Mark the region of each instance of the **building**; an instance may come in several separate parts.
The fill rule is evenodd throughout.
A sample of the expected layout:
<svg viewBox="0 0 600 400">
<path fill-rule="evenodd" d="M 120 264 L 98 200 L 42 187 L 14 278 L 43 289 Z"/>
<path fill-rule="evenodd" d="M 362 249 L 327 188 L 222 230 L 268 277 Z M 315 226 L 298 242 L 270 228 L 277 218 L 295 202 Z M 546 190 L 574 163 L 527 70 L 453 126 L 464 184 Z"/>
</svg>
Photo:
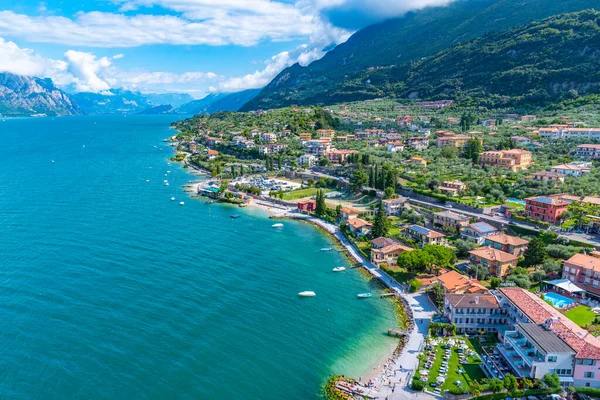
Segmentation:
<svg viewBox="0 0 600 400">
<path fill-rule="evenodd" d="M 577 253 L 573 256 L 564 262 L 562 277 L 576 284 L 586 291 L 589 297 L 600 298 L 600 259 L 591 255 Z"/>
<path fill-rule="evenodd" d="M 400 216 L 404 209 L 405 205 L 407 201 L 407 198 L 401 197 L 391 199 L 387 199 L 382 201 L 384 209 L 386 216 Z"/>
<path fill-rule="evenodd" d="M 552 139 L 568 139 L 572 138 L 577 139 L 600 139 L 600 128 L 574 127 L 569 124 L 562 124 L 558 125 L 552 125 L 546 128 L 539 129 L 539 136 Z"/>
<path fill-rule="evenodd" d="M 303 167 L 305 168 L 309 168 L 313 167 L 316 163 L 317 159 L 314 155 L 309 154 L 305 154 L 301 156 L 300 156 L 298 160 L 298 164 Z"/>
<path fill-rule="evenodd" d="M 415 157 L 417 156 L 413 157 L 408 160 L 406 160 L 406 163 L 413 164 L 417 164 L 422 166 L 425 167 L 427 166 L 427 160 L 421 157 Z"/>
<path fill-rule="evenodd" d="M 311 199 L 307 200 L 299 200 L 297 203 L 297 210 L 301 212 L 314 212 L 316 208 L 316 201 Z"/>
<path fill-rule="evenodd" d="M 488 268 L 489 271 L 492 276 L 503 277 L 516 267 L 518 258 L 512 254 L 486 246 L 487 247 L 482 247 L 469 251 L 469 261 L 473 264 L 481 264 Z"/>
<path fill-rule="evenodd" d="M 406 145 L 419 151 L 427 149 L 429 146 L 429 138 L 427 137 L 411 137 L 406 140 Z"/>
<path fill-rule="evenodd" d="M 264 155 L 271 155 L 280 153 L 288 147 L 288 145 L 286 144 L 278 143 L 275 143 L 271 144 L 263 145 L 259 146 L 259 154 Z"/>
<path fill-rule="evenodd" d="M 358 217 L 359 213 L 357 210 L 352 209 L 350 208 L 344 207 L 340 209 L 340 217 L 342 221 L 347 222 L 348 222 L 353 219 Z"/>
<path fill-rule="evenodd" d="M 219 153 L 218 151 L 211 149 L 210 148 L 207 152 L 207 156 L 208 160 L 212 160 L 218 157 Z"/>
<path fill-rule="evenodd" d="M 571 176 L 578 177 L 582 176 L 583 174 L 590 173 L 591 169 L 589 166 L 573 164 L 562 164 L 564 165 L 559 165 L 551 167 L 551 172 L 567 176 Z"/>
<path fill-rule="evenodd" d="M 483 165 L 493 166 L 501 168 L 507 168 L 513 171 L 525 170 L 532 164 L 532 153 L 528 151 L 520 149 L 510 149 L 512 150 L 492 151 L 487 151 L 480 154 L 480 164 Z"/>
<path fill-rule="evenodd" d="M 464 294 L 447 293 L 445 296 L 443 312 L 446 317 L 457 327 L 457 333 L 462 334 L 474 334 L 480 331 L 496 333 L 507 325 L 507 311 L 501 308 L 500 304 L 495 296 L 490 294 L 472 294 L 468 293 Z"/>
<path fill-rule="evenodd" d="M 461 182 L 459 179 L 454 181 L 444 181 L 438 188 L 442 193 L 452 197 L 458 196 L 460 193 L 468 188 L 468 184 Z"/>
<path fill-rule="evenodd" d="M 316 140 L 310 140 L 304 143 L 308 154 L 317 156 L 318 157 L 323 157 L 327 155 L 331 148 L 331 144 L 329 140 L 323 139 Z"/>
<path fill-rule="evenodd" d="M 323 137 L 334 138 L 335 136 L 335 131 L 333 130 L 324 129 L 320 129 L 316 131 L 317 136 L 319 137 Z"/>
<path fill-rule="evenodd" d="M 472 279 L 455 271 L 448 271 L 433 279 L 432 283 L 441 285 L 445 293 L 454 293 L 458 294 L 473 293 L 484 294 L 488 293 L 488 289 L 484 286 L 478 280 Z"/>
<path fill-rule="evenodd" d="M 565 179 L 565 175 L 554 172 L 546 171 L 542 171 L 540 172 L 536 172 L 529 176 L 529 178 L 535 181 L 543 182 L 547 182 L 551 186 L 555 187 L 562 183 L 564 183 Z"/>
<path fill-rule="evenodd" d="M 302 142 L 310 141 L 312 138 L 312 134 L 310 133 L 304 132 L 299 134 L 299 137 Z"/>
<path fill-rule="evenodd" d="M 397 265 L 398 256 L 404 252 L 413 250 L 412 248 L 402 245 L 388 238 L 379 238 L 372 241 L 373 245 L 371 249 L 371 262 L 378 267 L 384 264 L 389 266 L 393 266 Z"/>
<path fill-rule="evenodd" d="M 264 133 L 260 134 L 260 141 L 264 143 L 275 143 L 277 140 L 277 135 L 274 133 Z"/>
<path fill-rule="evenodd" d="M 435 213 L 433 221 L 434 225 L 441 227 L 447 227 L 451 228 L 457 232 L 459 232 L 462 228 L 467 226 L 469 222 L 469 217 L 461 214 L 456 213 L 452 211 L 445 210 L 440 212 Z"/>
<path fill-rule="evenodd" d="M 521 121 L 524 122 L 532 122 L 536 120 L 536 116 L 534 115 L 525 115 L 521 117 Z"/>
<path fill-rule="evenodd" d="M 372 223 L 357 217 L 351 219 L 346 223 L 349 229 L 355 236 L 359 237 L 363 236 L 367 236 L 371 233 L 371 229 L 373 225 Z"/>
<path fill-rule="evenodd" d="M 404 144 L 401 142 L 389 142 L 387 145 L 387 151 L 395 153 L 396 152 L 402 152 L 404 149 Z"/>
<path fill-rule="evenodd" d="M 465 149 L 469 142 L 472 138 L 470 136 L 462 135 L 453 135 L 451 136 L 445 136 L 439 137 L 436 141 L 436 147 L 441 148 L 447 146 L 452 146 L 456 147 L 460 149 Z"/>
<path fill-rule="evenodd" d="M 460 233 L 461 237 L 468 239 L 473 239 L 479 244 L 483 244 L 487 236 L 492 235 L 498 233 L 498 229 L 490 224 L 483 222 L 478 222 L 476 223 L 470 224 L 461 229 Z"/>
<path fill-rule="evenodd" d="M 344 163 L 346 162 L 349 155 L 354 154 L 359 154 L 359 151 L 355 150 L 330 150 L 327 154 L 328 159 L 333 163 Z"/>
<path fill-rule="evenodd" d="M 563 213 L 567 211 L 567 208 L 570 203 L 555 197 L 541 196 L 524 199 L 526 200 L 526 206 L 525 213 L 528 217 L 545 222 L 554 223 L 558 221 Z"/>
<path fill-rule="evenodd" d="M 444 244 L 446 235 L 426 228 L 418 225 L 411 225 L 406 228 L 405 233 L 407 238 L 416 242 L 422 247 L 426 245 L 440 245 Z"/>
<path fill-rule="evenodd" d="M 485 127 L 496 127 L 497 123 L 497 120 L 495 119 L 490 119 L 482 121 L 482 125 Z"/>
<path fill-rule="evenodd" d="M 577 146 L 576 153 L 577 157 L 587 160 L 600 159 L 600 144 L 585 144 Z"/>
<path fill-rule="evenodd" d="M 486 236 L 484 240 L 484 245 L 504 252 L 512 254 L 517 257 L 521 257 L 527 248 L 529 241 L 518 237 L 513 236 L 503 233 L 497 233 L 490 235 Z"/>
</svg>

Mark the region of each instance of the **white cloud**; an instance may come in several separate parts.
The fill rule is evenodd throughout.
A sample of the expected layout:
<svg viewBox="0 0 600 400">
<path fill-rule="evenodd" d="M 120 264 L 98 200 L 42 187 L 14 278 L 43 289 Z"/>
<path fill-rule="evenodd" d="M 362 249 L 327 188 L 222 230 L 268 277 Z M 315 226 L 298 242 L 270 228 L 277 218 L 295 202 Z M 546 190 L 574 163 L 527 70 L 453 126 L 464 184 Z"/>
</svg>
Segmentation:
<svg viewBox="0 0 600 400">
<path fill-rule="evenodd" d="M 68 64 L 63 61 L 48 59 L 37 54 L 33 49 L 21 48 L 13 42 L 0 38 L 0 71 L 4 72 L 8 72 L 19 75 L 46 77 L 52 77 L 59 83 L 67 84 L 69 80 L 67 70 Z"/>
<path fill-rule="evenodd" d="M 321 10 L 341 9 L 358 11 L 365 14 L 382 18 L 389 18 L 401 16 L 409 11 L 418 10 L 430 6 L 444 6 L 449 4 L 455 0 L 301 0 L 310 2 L 314 8 Z"/>
<path fill-rule="evenodd" d="M 100 92 L 108 90 L 111 88 L 110 84 L 99 76 L 111 66 L 111 61 L 108 57 L 103 57 L 97 60 L 95 54 L 70 50 L 65 53 L 68 65 L 68 69 L 73 77 L 73 82 L 76 91 L 87 92 Z"/>
</svg>

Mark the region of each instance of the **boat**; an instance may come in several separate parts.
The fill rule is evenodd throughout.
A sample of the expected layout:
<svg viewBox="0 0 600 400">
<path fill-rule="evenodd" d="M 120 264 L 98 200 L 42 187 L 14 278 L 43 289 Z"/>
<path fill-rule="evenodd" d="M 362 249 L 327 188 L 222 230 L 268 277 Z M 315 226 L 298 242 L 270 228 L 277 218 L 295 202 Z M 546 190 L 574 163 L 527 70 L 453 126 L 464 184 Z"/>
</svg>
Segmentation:
<svg viewBox="0 0 600 400">
<path fill-rule="evenodd" d="M 240 215 L 236 215 L 238 214 L 234 215 L 231 215 L 230 218 L 235 219 L 240 218 Z"/>
<path fill-rule="evenodd" d="M 346 270 L 346 268 L 341 266 L 342 267 L 339 267 L 333 268 L 333 272 L 341 272 Z"/>
<path fill-rule="evenodd" d="M 328 248 L 321 248 L 321 251 L 330 251 L 333 249 L 330 247 L 326 247 Z"/>
<path fill-rule="evenodd" d="M 244 208 L 248 206 L 248 204 L 246 203 L 243 203 L 239 204 L 239 206 L 240 208 Z"/>
<path fill-rule="evenodd" d="M 273 228 L 280 228 L 284 226 L 282 223 L 275 223 L 277 224 L 273 224 L 272 227 Z"/>
<path fill-rule="evenodd" d="M 185 204 L 182 200 L 179 204 L 179 205 L 183 206 Z"/>
<path fill-rule="evenodd" d="M 298 293 L 298 296 L 303 297 L 312 297 L 316 296 L 316 293 L 312 291 L 305 291 Z"/>
<path fill-rule="evenodd" d="M 171 201 L 175 201 L 175 197 L 171 197 Z"/>
<path fill-rule="evenodd" d="M 372 296 L 371 293 L 362 293 L 357 295 L 358 298 L 370 298 Z"/>
</svg>

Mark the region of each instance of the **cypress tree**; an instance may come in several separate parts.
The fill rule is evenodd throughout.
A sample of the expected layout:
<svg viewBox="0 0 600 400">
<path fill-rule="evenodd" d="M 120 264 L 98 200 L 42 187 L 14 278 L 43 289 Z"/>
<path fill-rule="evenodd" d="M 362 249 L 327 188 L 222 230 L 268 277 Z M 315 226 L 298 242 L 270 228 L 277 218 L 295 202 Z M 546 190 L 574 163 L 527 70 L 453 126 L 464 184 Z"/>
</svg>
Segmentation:
<svg viewBox="0 0 600 400">
<path fill-rule="evenodd" d="M 385 214 L 383 205 L 380 200 L 379 207 L 374 222 L 372 232 L 372 236 L 375 238 L 380 237 L 384 237 L 388 234 L 389 230 L 389 221 Z"/>
</svg>

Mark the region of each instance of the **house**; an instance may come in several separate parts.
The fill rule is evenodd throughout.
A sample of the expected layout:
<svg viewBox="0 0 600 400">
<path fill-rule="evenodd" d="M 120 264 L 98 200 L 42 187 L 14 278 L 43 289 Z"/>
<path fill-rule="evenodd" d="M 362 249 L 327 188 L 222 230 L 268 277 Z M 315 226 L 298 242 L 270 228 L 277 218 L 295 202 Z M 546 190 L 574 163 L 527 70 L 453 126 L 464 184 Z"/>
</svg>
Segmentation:
<svg viewBox="0 0 600 400">
<path fill-rule="evenodd" d="M 323 157 L 329 152 L 331 148 L 331 144 L 329 140 L 321 139 L 316 140 L 310 140 L 304 143 L 308 154 L 314 155 L 319 157 Z"/>
<path fill-rule="evenodd" d="M 521 117 L 521 121 L 524 122 L 532 122 L 536 120 L 536 116 L 534 115 L 525 115 Z"/>
<path fill-rule="evenodd" d="M 442 193 L 448 196 L 453 197 L 458 196 L 460 193 L 468 188 L 468 184 L 461 182 L 459 179 L 454 181 L 444 181 L 438 188 Z"/>
<path fill-rule="evenodd" d="M 373 225 L 372 223 L 357 217 L 351 219 L 346 223 L 350 231 L 357 237 L 370 235 L 371 229 Z"/>
<path fill-rule="evenodd" d="M 539 136 L 552 139 L 593 139 L 597 140 L 600 139 L 600 128 L 575 127 L 568 124 L 556 124 L 539 130 Z"/>
<path fill-rule="evenodd" d="M 464 294 L 448 293 L 445 296 L 443 310 L 444 316 L 448 318 L 450 322 L 456 325 L 458 334 L 474 334 L 480 331 L 495 333 L 500 329 L 506 326 L 507 310 L 502 309 L 497 299 L 494 295 L 463 293 Z"/>
<path fill-rule="evenodd" d="M 398 197 L 400 198 L 388 199 L 382 201 L 386 216 L 400 216 L 404 209 L 406 203 L 408 199 L 403 197 Z"/>
<path fill-rule="evenodd" d="M 590 255 L 578 253 L 574 255 L 563 263 L 563 272 L 562 277 L 576 284 L 586 291 L 587 295 L 596 299 L 600 299 L 600 258 Z"/>
<path fill-rule="evenodd" d="M 567 211 L 568 206 L 570 203 L 564 200 L 559 199 L 555 197 L 543 196 L 538 196 L 525 199 L 526 205 L 525 213 L 528 217 L 546 222 L 554 223 L 558 221 L 563 213 Z"/>
<path fill-rule="evenodd" d="M 469 217 L 449 210 L 445 210 L 440 212 L 434 213 L 434 217 L 433 221 L 434 225 L 441 227 L 448 227 L 458 232 L 464 227 L 468 225 L 469 221 Z"/>
<path fill-rule="evenodd" d="M 404 149 L 404 144 L 401 142 L 389 142 L 387 145 L 387 151 L 395 153 L 396 152 L 402 152 Z"/>
<path fill-rule="evenodd" d="M 425 167 L 427 166 L 427 162 L 424 158 L 420 157 L 413 157 L 406 161 L 406 163 L 413 164 L 418 164 Z"/>
<path fill-rule="evenodd" d="M 309 141 L 312 139 L 312 134 L 310 133 L 304 132 L 299 134 L 300 141 L 304 142 Z"/>
<path fill-rule="evenodd" d="M 418 225 L 410 225 L 405 230 L 405 234 L 407 238 L 413 240 L 418 243 L 421 247 L 427 245 L 440 245 L 444 244 L 444 239 L 446 235 L 426 228 Z"/>
<path fill-rule="evenodd" d="M 347 223 L 347 222 L 358 217 L 359 213 L 358 211 L 350 208 L 344 207 L 340 209 L 340 216 L 341 220 Z"/>
<path fill-rule="evenodd" d="M 527 145 L 531 143 L 531 139 L 521 136 L 512 136 L 511 139 L 514 144 L 516 144 Z"/>
<path fill-rule="evenodd" d="M 305 154 L 301 156 L 300 156 L 298 160 L 298 164 L 303 167 L 306 168 L 311 168 L 316 164 L 317 158 L 313 155 L 309 154 Z"/>
<path fill-rule="evenodd" d="M 316 131 L 318 137 L 323 137 L 334 138 L 335 136 L 335 131 L 333 130 L 324 129 L 320 129 Z"/>
<path fill-rule="evenodd" d="M 583 165 L 579 165 L 571 163 L 569 164 L 564 164 L 551 167 L 551 172 L 567 176 L 571 176 L 578 177 L 582 176 L 583 174 L 590 173 L 591 169 L 590 167 Z"/>
<path fill-rule="evenodd" d="M 429 138 L 427 137 L 411 137 L 406 140 L 406 145 L 419 151 L 426 150 L 429 146 Z"/>
<path fill-rule="evenodd" d="M 497 120 L 495 119 L 490 119 L 482 121 L 482 125 L 485 127 L 495 127 L 497 124 Z"/>
<path fill-rule="evenodd" d="M 393 266 L 397 265 L 397 260 L 399 255 L 404 252 L 414 250 L 411 248 L 400 244 L 390 239 L 384 238 L 373 239 L 373 245 L 371 249 L 371 262 L 378 267 L 384 264 L 389 266 Z"/>
<path fill-rule="evenodd" d="M 333 163 L 344 163 L 346 162 L 349 155 L 354 154 L 359 154 L 359 151 L 355 150 L 331 150 L 326 154 L 329 160 Z"/>
<path fill-rule="evenodd" d="M 280 153 L 288 147 L 288 145 L 287 144 L 277 143 L 273 143 L 275 144 L 271 144 L 263 145 L 259 146 L 259 154 L 264 155 L 269 155 L 276 154 Z"/>
<path fill-rule="evenodd" d="M 529 241 L 518 237 L 513 236 L 503 233 L 498 233 L 486 236 L 483 245 L 506 252 L 512 254 L 517 257 L 522 256 L 527 248 Z"/>
<path fill-rule="evenodd" d="M 277 140 L 277 135 L 274 133 L 264 133 L 260 134 L 260 141 L 264 143 L 275 143 Z"/>
<path fill-rule="evenodd" d="M 512 150 L 492 151 L 481 152 L 479 164 L 484 165 L 493 166 L 501 168 L 507 168 L 513 171 L 525 170 L 532 164 L 532 153 L 528 151 L 520 149 L 510 149 Z"/>
<path fill-rule="evenodd" d="M 306 199 L 308 200 L 299 200 L 297 203 L 297 210 L 301 212 L 314 212 L 316 208 L 316 201 L 311 199 Z"/>
<path fill-rule="evenodd" d="M 219 153 L 218 151 L 211 149 L 210 148 L 207 152 L 207 156 L 208 160 L 212 160 L 218 157 Z"/>
<path fill-rule="evenodd" d="M 562 183 L 564 183 L 565 179 L 565 175 L 554 172 L 546 171 L 543 171 L 534 173 L 527 178 L 541 182 L 546 182 L 550 185 L 555 187 Z"/>
<path fill-rule="evenodd" d="M 473 239 L 479 244 L 483 244 L 487 236 L 492 235 L 498 233 L 498 229 L 490 224 L 483 222 L 479 222 L 466 225 L 460 232 L 461 237 L 468 239 Z"/>
<path fill-rule="evenodd" d="M 455 271 L 448 271 L 433 279 L 433 283 L 438 283 L 443 289 L 445 293 L 455 293 L 459 294 L 470 293 L 475 293 L 484 294 L 488 293 L 488 289 L 480 282 L 463 275 Z"/>
<path fill-rule="evenodd" d="M 469 251 L 469 261 L 473 264 L 481 264 L 488 268 L 489 271 L 492 276 L 503 277 L 509 273 L 513 269 L 517 266 L 517 257 L 512 254 L 486 246 L 487 247 L 482 247 Z"/>
<path fill-rule="evenodd" d="M 600 159 L 600 144 L 585 144 L 577 146 L 576 153 L 577 157 L 587 160 Z"/>
<path fill-rule="evenodd" d="M 472 138 L 470 136 L 462 135 L 453 135 L 451 136 L 447 136 L 439 137 L 436 142 L 436 147 L 441 148 L 447 146 L 452 146 L 456 147 L 460 149 L 465 149 L 469 142 Z"/>
</svg>

